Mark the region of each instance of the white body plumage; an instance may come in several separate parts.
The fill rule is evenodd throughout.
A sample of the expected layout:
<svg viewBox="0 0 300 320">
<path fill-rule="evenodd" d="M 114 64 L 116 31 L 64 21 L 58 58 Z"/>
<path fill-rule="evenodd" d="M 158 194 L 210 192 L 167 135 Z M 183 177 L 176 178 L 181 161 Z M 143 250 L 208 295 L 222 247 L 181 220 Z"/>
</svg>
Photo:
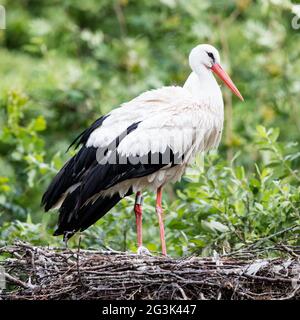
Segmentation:
<svg viewBox="0 0 300 320">
<path fill-rule="evenodd" d="M 201 87 L 201 83 L 195 74 L 191 74 L 184 87 L 164 87 L 160 89 L 148 91 L 111 112 L 109 117 L 104 121 L 102 125 L 93 132 L 87 142 L 88 147 L 102 148 L 106 146 L 129 127 L 134 122 L 141 122 L 135 131 L 126 136 L 117 148 L 119 154 L 127 156 L 142 156 L 149 153 L 165 153 L 167 146 L 175 153 L 185 153 L 183 161 L 178 165 L 173 167 L 167 166 L 145 177 L 129 179 L 101 192 L 104 195 L 112 195 L 118 191 L 122 197 L 132 187 L 134 192 L 149 188 L 153 190 L 171 181 L 176 181 L 180 179 L 187 166 L 193 159 L 196 153 L 205 151 L 217 147 L 220 141 L 224 117 L 222 96 L 218 85 L 213 76 L 211 84 L 213 90 L 201 92 L 197 91 L 197 87 Z"/>
</svg>

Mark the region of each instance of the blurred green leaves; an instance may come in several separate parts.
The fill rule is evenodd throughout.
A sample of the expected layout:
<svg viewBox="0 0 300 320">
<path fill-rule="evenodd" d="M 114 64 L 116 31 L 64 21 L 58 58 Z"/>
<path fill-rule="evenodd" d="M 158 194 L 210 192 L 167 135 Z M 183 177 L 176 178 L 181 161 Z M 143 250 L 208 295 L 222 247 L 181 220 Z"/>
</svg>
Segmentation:
<svg viewBox="0 0 300 320">
<path fill-rule="evenodd" d="M 208 255 L 214 250 L 232 250 L 299 222 L 299 176 L 300 158 L 299 147 L 300 117 L 299 98 L 300 86 L 299 31 L 292 28 L 291 21 L 296 11 L 294 2 L 287 0 L 232 0 L 228 1 L 168 0 L 149 1 L 145 0 L 99 0 L 15 1 L 1 1 L 6 8 L 8 25 L 6 31 L 0 30 L 0 226 L 1 240 L 12 241 L 18 237 L 36 242 L 58 244 L 60 240 L 49 235 L 55 226 L 56 214 L 43 214 L 39 205 L 41 196 L 52 177 L 69 157 L 65 150 L 74 137 L 99 116 L 146 90 L 164 85 L 183 84 L 189 73 L 187 57 L 190 49 L 199 43 L 211 43 L 220 49 L 221 60 L 245 98 L 245 103 L 238 102 L 223 85 L 222 89 L 225 99 L 226 117 L 224 135 L 218 152 L 205 157 L 205 171 L 196 166 L 189 170 L 181 183 L 166 188 L 165 201 L 166 236 L 170 254 L 180 255 L 198 251 Z M 132 211 L 133 199 L 129 198 L 82 235 L 82 246 L 89 247 L 107 246 L 123 250 L 135 250 L 135 219 Z M 145 202 L 144 232 L 145 242 L 149 249 L 159 251 L 158 225 L 154 209 L 154 194 L 147 194 Z M 76 236 L 70 245 L 76 245 L 79 240 Z M 276 240 L 286 240 L 283 232 Z"/>
</svg>

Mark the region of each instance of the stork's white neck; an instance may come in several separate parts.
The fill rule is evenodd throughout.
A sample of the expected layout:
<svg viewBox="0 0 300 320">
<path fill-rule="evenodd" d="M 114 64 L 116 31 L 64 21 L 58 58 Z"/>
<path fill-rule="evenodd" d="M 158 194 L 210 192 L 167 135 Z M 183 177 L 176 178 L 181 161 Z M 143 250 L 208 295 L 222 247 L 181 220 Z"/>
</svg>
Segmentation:
<svg viewBox="0 0 300 320">
<path fill-rule="evenodd" d="M 194 71 L 190 74 L 183 87 L 189 91 L 198 102 L 203 103 L 207 103 L 209 107 L 213 109 L 218 112 L 223 112 L 223 100 L 221 91 L 219 86 L 211 71 L 204 67 L 200 72 L 195 73 Z"/>
</svg>

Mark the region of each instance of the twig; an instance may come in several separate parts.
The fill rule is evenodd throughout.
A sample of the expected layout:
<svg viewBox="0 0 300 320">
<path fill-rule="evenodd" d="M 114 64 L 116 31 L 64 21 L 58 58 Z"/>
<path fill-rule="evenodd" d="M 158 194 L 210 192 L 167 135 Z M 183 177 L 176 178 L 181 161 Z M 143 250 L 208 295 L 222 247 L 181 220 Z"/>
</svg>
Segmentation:
<svg viewBox="0 0 300 320">
<path fill-rule="evenodd" d="M 7 273 L 4 273 L 6 279 L 11 282 L 26 289 L 28 289 L 32 288 L 32 286 L 14 277 Z"/>
<path fill-rule="evenodd" d="M 119 0 L 115 0 L 114 5 L 114 10 L 116 14 L 120 29 L 121 35 L 122 37 L 126 37 L 127 33 L 127 28 L 124 14 L 120 3 Z"/>
</svg>

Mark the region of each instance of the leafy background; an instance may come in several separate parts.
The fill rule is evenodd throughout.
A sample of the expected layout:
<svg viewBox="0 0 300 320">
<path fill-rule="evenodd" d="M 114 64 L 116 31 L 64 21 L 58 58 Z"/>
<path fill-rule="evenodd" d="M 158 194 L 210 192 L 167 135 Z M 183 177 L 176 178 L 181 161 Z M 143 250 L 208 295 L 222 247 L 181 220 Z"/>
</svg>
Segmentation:
<svg viewBox="0 0 300 320">
<path fill-rule="evenodd" d="M 169 0 L 148 1 L 144 0 L 35 0 L 5 1 L 0 2 L 6 8 L 7 28 L 0 33 L 0 244 L 9 243 L 18 238 L 37 244 L 63 245 L 62 239 L 51 236 L 57 217 L 56 213 L 45 214 L 40 207 L 40 199 L 52 177 L 74 151 L 65 152 L 73 138 L 99 116 L 146 90 L 164 85 L 183 84 L 189 73 L 187 58 L 190 49 L 200 43 L 211 43 L 220 49 L 223 64 L 230 74 L 245 98 L 244 104 L 233 97 L 227 88 L 223 88 L 226 118 L 223 138 L 219 150 L 206 156 L 203 170 L 196 166 L 191 167 L 180 183 L 166 188 L 164 198 L 167 243 L 170 255 L 179 256 L 196 252 L 203 255 L 211 255 L 213 251 L 226 252 L 238 249 L 262 238 L 266 245 L 271 241 L 299 244 L 299 229 L 289 229 L 299 225 L 300 197 L 299 153 L 300 111 L 299 105 L 300 77 L 300 31 L 292 28 L 291 21 L 295 15 L 300 16 L 300 7 L 288 0 L 231 0 L 227 1 Z M 128 198 L 81 235 L 81 246 L 97 248 L 107 247 L 119 250 L 136 250 L 133 198 Z M 158 225 L 154 209 L 154 194 L 145 193 L 144 236 L 145 245 L 152 251 L 160 251 Z M 70 246 L 78 246 L 79 235 L 69 242 Z"/>
</svg>

